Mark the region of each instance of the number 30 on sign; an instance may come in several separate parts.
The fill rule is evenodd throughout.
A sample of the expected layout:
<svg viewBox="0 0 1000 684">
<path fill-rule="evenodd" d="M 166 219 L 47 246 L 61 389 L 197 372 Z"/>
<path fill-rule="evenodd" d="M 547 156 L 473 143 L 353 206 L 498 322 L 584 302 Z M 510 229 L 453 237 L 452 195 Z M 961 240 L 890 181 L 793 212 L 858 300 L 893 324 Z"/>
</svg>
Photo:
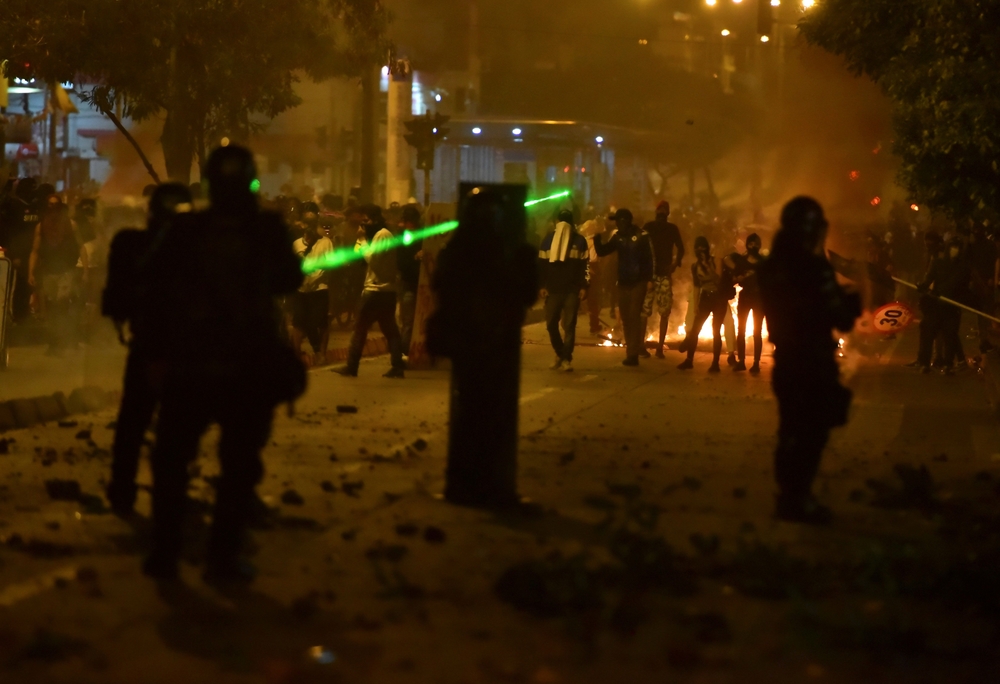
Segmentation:
<svg viewBox="0 0 1000 684">
<path fill-rule="evenodd" d="M 874 327 L 878 332 L 887 333 L 893 333 L 902 331 L 910 325 L 914 317 L 913 311 L 907 305 L 897 302 L 893 302 L 882 307 L 875 311 L 873 315 L 873 323 Z"/>
</svg>

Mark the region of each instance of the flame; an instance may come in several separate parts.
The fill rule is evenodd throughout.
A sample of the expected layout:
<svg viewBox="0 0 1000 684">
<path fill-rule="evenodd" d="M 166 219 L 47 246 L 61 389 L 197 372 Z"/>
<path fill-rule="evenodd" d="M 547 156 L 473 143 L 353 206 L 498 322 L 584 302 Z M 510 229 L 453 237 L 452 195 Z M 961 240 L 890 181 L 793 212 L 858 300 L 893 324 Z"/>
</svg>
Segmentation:
<svg viewBox="0 0 1000 684">
<path fill-rule="evenodd" d="M 698 336 L 700 340 L 713 340 L 712 328 L 713 317 L 711 314 L 701 330 Z M 741 289 L 743 288 L 737 285 L 736 290 L 737 293 L 735 298 L 729 302 L 734 323 L 738 322 L 738 307 Z M 751 312 L 747 319 L 746 332 L 747 339 L 752 338 L 755 330 L 754 312 Z M 686 336 L 686 324 L 682 323 L 678 329 L 678 335 L 682 337 Z M 766 342 L 768 334 L 767 322 L 765 321 L 762 329 L 762 333 Z"/>
</svg>

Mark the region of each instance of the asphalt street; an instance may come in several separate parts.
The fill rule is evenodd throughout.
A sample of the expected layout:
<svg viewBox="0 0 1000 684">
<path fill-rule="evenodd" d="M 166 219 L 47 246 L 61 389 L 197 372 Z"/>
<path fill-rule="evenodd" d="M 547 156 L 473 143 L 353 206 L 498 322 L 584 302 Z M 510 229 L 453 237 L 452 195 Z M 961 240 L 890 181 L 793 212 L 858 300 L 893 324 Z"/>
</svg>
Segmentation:
<svg viewBox="0 0 1000 684">
<path fill-rule="evenodd" d="M 526 328 L 521 399 L 520 492 L 531 504 L 516 512 L 494 513 L 452 506 L 441 499 L 446 449 L 448 372 L 409 371 L 405 380 L 383 379 L 388 357 L 366 359 L 356 380 L 318 369 L 292 417 L 281 410 L 266 458 L 267 475 L 258 492 L 272 510 L 253 536 L 259 578 L 250 591 L 223 595 L 201 583 L 199 563 L 217 466 L 211 433 L 193 473 L 184 587 L 159 588 L 139 574 L 146 521 L 128 525 L 103 511 L 99 500 L 55 501 L 45 490 L 48 479 L 77 480 L 84 494 L 100 494 L 108 463 L 114 411 L 73 418 L 76 424 L 7 432 L 0 473 L 0 682 L 443 682 L 858 682 L 972 682 L 997 671 L 999 593 L 993 588 L 998 550 L 1000 430 L 983 375 L 975 369 L 950 377 L 916 374 L 902 366 L 915 354 L 915 331 L 894 340 L 849 338 L 841 365 L 856 398 L 849 426 L 834 433 L 815 491 L 837 514 L 833 526 L 820 529 L 774 521 L 771 461 L 777 420 L 767 355 L 763 374 L 707 373 L 708 354 L 697 354 L 695 371 L 677 371 L 678 352 L 626 369 L 622 349 L 597 347 L 583 332 L 573 373 L 555 373 L 541 325 Z M 140 494 L 139 511 L 148 517 L 149 495 Z"/>
</svg>

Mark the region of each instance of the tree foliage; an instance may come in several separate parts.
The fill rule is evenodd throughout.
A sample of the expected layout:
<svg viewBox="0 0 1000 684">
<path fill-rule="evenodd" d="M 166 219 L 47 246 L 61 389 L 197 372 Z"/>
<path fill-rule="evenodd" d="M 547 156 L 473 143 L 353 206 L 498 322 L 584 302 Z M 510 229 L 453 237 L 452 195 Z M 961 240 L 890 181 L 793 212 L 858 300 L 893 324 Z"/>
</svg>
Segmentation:
<svg viewBox="0 0 1000 684">
<path fill-rule="evenodd" d="M 822 0 L 799 26 L 808 41 L 844 57 L 850 70 L 876 80 L 890 98 L 894 106 L 895 152 L 901 161 L 900 180 L 916 200 L 957 219 L 996 220 L 1000 213 L 1000 44 L 1000 3 L 975 0 Z"/>
<path fill-rule="evenodd" d="M 390 18 L 379 0 L 45 0 L 5 0 L 0 19 L 0 54 L 8 58 L 7 75 L 54 81 L 84 81 L 95 86 L 86 96 L 100 111 L 110 112 L 120 107 L 123 114 L 139 122 L 163 113 L 166 117 L 162 142 L 169 176 L 186 181 L 193 157 L 203 158 L 207 141 L 226 137 L 242 141 L 272 118 L 299 103 L 294 87 L 300 73 L 317 80 L 338 75 L 358 75 L 363 67 L 384 61 L 389 47 L 385 35 Z"/>
</svg>

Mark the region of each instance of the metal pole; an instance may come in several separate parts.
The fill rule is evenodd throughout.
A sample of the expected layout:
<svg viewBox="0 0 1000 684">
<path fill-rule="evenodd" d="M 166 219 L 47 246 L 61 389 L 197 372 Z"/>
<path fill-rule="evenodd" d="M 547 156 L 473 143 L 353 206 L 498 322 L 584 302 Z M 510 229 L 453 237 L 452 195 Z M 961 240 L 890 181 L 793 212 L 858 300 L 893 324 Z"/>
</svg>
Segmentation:
<svg viewBox="0 0 1000 684">
<path fill-rule="evenodd" d="M 930 292 L 924 293 L 925 294 L 941 301 L 947 303 L 998 323 L 1000 323 L 1000 319 L 972 308 L 968 306 L 946 297 L 940 296 Z M 915 290 L 920 291 L 920 288 L 915 284 L 893 277 L 894 281 Z"/>
</svg>

